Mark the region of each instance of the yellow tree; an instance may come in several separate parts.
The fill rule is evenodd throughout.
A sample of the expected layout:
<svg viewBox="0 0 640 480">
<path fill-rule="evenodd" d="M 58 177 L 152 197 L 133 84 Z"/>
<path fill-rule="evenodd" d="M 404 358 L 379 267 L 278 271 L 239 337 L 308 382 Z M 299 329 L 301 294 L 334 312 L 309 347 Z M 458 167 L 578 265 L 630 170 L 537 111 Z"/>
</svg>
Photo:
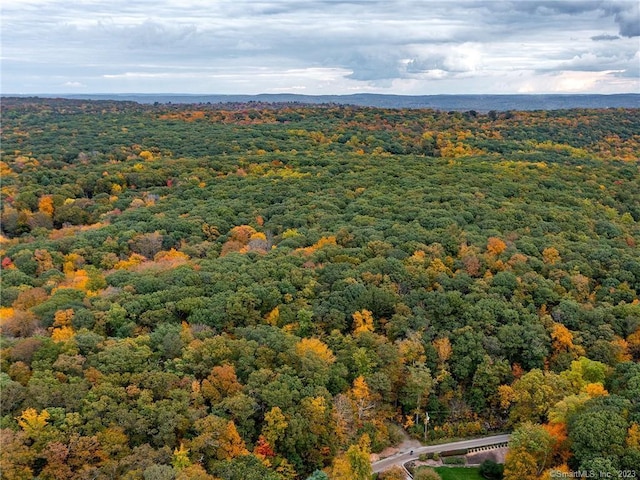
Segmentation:
<svg viewBox="0 0 640 480">
<path fill-rule="evenodd" d="M 372 313 L 371 311 L 365 309 L 355 312 L 352 316 L 353 318 L 354 334 L 358 334 L 366 332 L 374 332 L 374 325 Z"/>
<path fill-rule="evenodd" d="M 544 249 L 542 253 L 544 264 L 554 265 L 561 260 L 560 255 L 557 249 L 553 247 L 549 247 Z"/>
<path fill-rule="evenodd" d="M 495 256 L 499 256 L 503 252 L 506 250 L 506 246 L 505 242 L 500 239 L 496 237 L 489 237 L 487 244 L 487 251 L 491 254 Z"/>
<path fill-rule="evenodd" d="M 632 355 L 630 354 L 629 345 L 625 339 L 615 336 L 613 340 L 610 341 L 610 345 L 611 344 L 615 353 L 615 358 L 617 362 L 627 362 L 632 360 Z"/>
<path fill-rule="evenodd" d="M 353 387 L 348 394 L 351 401 L 359 423 L 363 422 L 371 416 L 376 404 L 373 393 L 371 392 L 367 383 L 363 376 L 358 376 L 353 383 Z"/>
<path fill-rule="evenodd" d="M 216 403 L 220 401 L 224 398 L 232 396 L 240 391 L 242 387 L 237 378 L 234 366 L 226 363 L 222 365 L 213 367 L 209 376 L 201 382 L 201 391 L 203 396 L 212 403 Z"/>
<path fill-rule="evenodd" d="M 631 333 L 627 338 L 627 342 L 629 350 L 629 352 L 632 356 L 634 360 L 639 361 L 640 359 L 640 327 L 635 332 Z"/>
<path fill-rule="evenodd" d="M 284 458 L 278 457 L 278 463 L 275 467 L 276 473 L 284 480 L 293 480 L 298 478 L 297 474 L 293 465 Z"/>
<path fill-rule="evenodd" d="M 426 360 L 425 350 L 420 333 L 414 332 L 409 337 L 397 342 L 399 351 L 403 364 L 407 364 L 414 365 L 420 363 L 424 363 Z"/>
<path fill-rule="evenodd" d="M 431 261 L 429 266 L 425 271 L 428 277 L 429 281 L 432 286 L 436 286 L 434 283 L 439 275 L 445 273 L 443 274 L 451 275 L 451 270 L 440 258 L 436 258 Z"/>
<path fill-rule="evenodd" d="M 296 354 L 302 357 L 308 356 L 308 355 L 317 357 L 327 364 L 333 364 L 335 361 L 335 357 L 333 353 L 325 343 L 316 338 L 303 338 L 295 345 Z"/>
<path fill-rule="evenodd" d="M 54 316 L 54 321 L 52 329 L 51 337 L 54 342 L 64 342 L 74 337 L 74 331 L 71 325 L 71 322 L 74 315 L 73 309 L 67 309 L 65 310 L 58 310 Z"/>
<path fill-rule="evenodd" d="M 331 478 L 335 480 L 352 480 L 352 472 L 348 460 L 345 455 L 338 455 L 334 460 L 332 467 L 331 474 Z"/>
<path fill-rule="evenodd" d="M 279 318 L 279 307 L 277 306 L 272 310 L 265 316 L 265 320 L 268 324 L 273 326 L 277 325 Z"/>
<path fill-rule="evenodd" d="M 530 480 L 538 479 L 543 472 L 551 465 L 555 442 L 554 438 L 549 431 L 540 425 L 529 422 L 525 422 L 518 427 L 512 434 L 509 444 L 509 450 L 505 459 L 505 467 L 504 476 L 505 480 L 525 479 Z"/>
<path fill-rule="evenodd" d="M 329 408 L 326 399 L 321 396 L 316 397 L 306 397 L 301 403 L 305 417 L 309 423 L 309 428 L 310 432 L 316 435 L 327 433 Z"/>
<path fill-rule="evenodd" d="M 513 449 L 510 448 L 506 454 L 504 468 L 504 480 L 538 480 L 537 468 L 535 458 L 524 449 L 523 448 Z"/>
<path fill-rule="evenodd" d="M 209 415 L 195 422 L 195 427 L 198 434 L 191 442 L 191 447 L 194 452 L 200 454 L 209 459 L 224 460 L 229 460 L 235 457 L 248 454 L 245 444 L 238 433 L 234 423 L 213 415 Z"/>
<path fill-rule="evenodd" d="M 552 350 L 551 360 L 557 360 L 559 356 L 566 357 L 568 354 L 570 358 L 574 359 L 584 354 L 584 348 L 578 345 L 574 345 L 572 332 L 560 323 L 554 323 L 551 328 Z"/>
<path fill-rule="evenodd" d="M 44 195 L 39 199 L 38 206 L 39 211 L 43 213 L 49 217 L 53 217 L 54 211 L 54 206 L 53 199 L 51 195 Z"/>
<path fill-rule="evenodd" d="M 544 372 L 538 369 L 534 369 L 519 378 L 510 386 L 499 386 L 499 391 L 502 407 L 512 406 L 510 416 L 512 422 L 516 423 L 529 420 L 535 422 L 545 421 L 549 410 L 558 402 L 571 392 L 571 387 L 568 380 L 564 377 L 551 372 Z"/>
<path fill-rule="evenodd" d="M 370 456 L 370 437 L 365 433 L 360 439 L 357 445 L 350 446 L 346 453 L 348 459 L 352 470 L 354 480 L 366 480 L 371 478 L 373 472 L 369 458 Z"/>
<path fill-rule="evenodd" d="M 36 249 L 34 252 L 33 257 L 37 264 L 37 269 L 36 274 L 40 275 L 45 272 L 54 268 L 53 260 L 51 254 L 45 249 Z"/>
<path fill-rule="evenodd" d="M 176 266 L 185 262 L 189 260 L 189 256 L 182 252 L 178 251 L 174 248 L 172 248 L 168 251 L 160 251 L 154 255 L 154 261 L 159 262 L 170 263 Z"/>
<path fill-rule="evenodd" d="M 627 432 L 627 436 L 625 442 L 628 448 L 638 450 L 640 451 L 640 425 L 636 422 L 632 423 Z"/>
<path fill-rule="evenodd" d="M 207 473 L 205 469 L 199 464 L 192 464 L 178 471 L 176 475 L 175 480 L 221 480 L 217 477 L 215 477 Z"/>
<path fill-rule="evenodd" d="M 262 429 L 262 434 L 269 444 L 273 446 L 279 440 L 284 437 L 284 434 L 288 426 L 287 420 L 281 409 L 275 405 L 264 417 L 265 422 Z"/>
<path fill-rule="evenodd" d="M 451 356 L 452 352 L 452 347 L 450 341 L 448 337 L 443 337 L 433 341 L 432 344 L 436 351 L 441 366 L 445 364 Z"/>
<path fill-rule="evenodd" d="M 147 161 L 153 160 L 153 153 L 147 150 L 144 150 L 139 153 L 139 157 Z"/>
<path fill-rule="evenodd" d="M 334 480 L 369 480 L 373 473 L 369 458 L 370 454 L 370 437 L 365 433 L 360 439 L 358 444 L 351 445 L 345 453 L 338 456 L 334 461 L 332 468 L 332 473 L 331 478 Z"/>
<path fill-rule="evenodd" d="M 573 334 L 563 325 L 559 323 L 555 323 L 552 328 L 551 336 L 553 349 L 557 352 L 566 351 L 570 351 L 573 347 Z"/>
<path fill-rule="evenodd" d="M 589 383 L 583 388 L 584 392 L 592 398 L 602 396 L 607 396 L 608 392 L 601 383 Z"/>
<path fill-rule="evenodd" d="M 191 462 L 188 455 L 190 450 L 184 446 L 183 442 L 180 442 L 179 448 L 174 449 L 172 461 L 172 466 L 178 471 L 179 471 L 191 465 Z"/>
<path fill-rule="evenodd" d="M 25 434 L 30 438 L 34 440 L 38 439 L 47 426 L 50 416 L 46 408 L 39 413 L 34 408 L 27 408 L 17 419 L 18 425 L 22 428 Z"/>
<path fill-rule="evenodd" d="M 239 456 L 248 454 L 245 444 L 238 432 L 234 422 L 229 420 L 226 425 L 223 436 L 223 440 L 220 445 L 219 454 L 222 453 L 224 459 L 231 459 Z"/>
</svg>

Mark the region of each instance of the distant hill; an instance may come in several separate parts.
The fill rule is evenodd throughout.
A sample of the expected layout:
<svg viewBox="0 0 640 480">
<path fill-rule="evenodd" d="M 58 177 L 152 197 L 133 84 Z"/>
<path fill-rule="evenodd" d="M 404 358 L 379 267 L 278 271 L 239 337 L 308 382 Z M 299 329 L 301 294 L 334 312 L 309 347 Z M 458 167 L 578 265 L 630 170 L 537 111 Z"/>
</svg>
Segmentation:
<svg viewBox="0 0 640 480">
<path fill-rule="evenodd" d="M 264 94 L 256 95 L 207 95 L 175 94 L 133 94 L 42 94 L 36 96 L 50 98 L 55 97 L 75 99 L 134 101 L 140 103 L 179 103 L 183 104 L 204 103 L 248 103 L 252 102 L 267 103 L 326 104 L 338 104 L 390 108 L 428 108 L 447 111 L 465 111 L 474 110 L 478 112 L 516 110 L 553 110 L 577 108 L 640 108 L 640 94 L 586 95 L 567 95 L 563 94 L 545 95 L 430 95 L 414 96 L 373 94 L 333 95 Z"/>
</svg>

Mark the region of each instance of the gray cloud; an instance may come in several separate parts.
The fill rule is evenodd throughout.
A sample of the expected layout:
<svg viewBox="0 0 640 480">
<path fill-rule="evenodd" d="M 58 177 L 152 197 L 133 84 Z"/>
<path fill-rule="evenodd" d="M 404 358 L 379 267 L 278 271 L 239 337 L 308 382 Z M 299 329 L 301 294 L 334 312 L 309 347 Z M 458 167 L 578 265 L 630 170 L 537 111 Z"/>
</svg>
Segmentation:
<svg viewBox="0 0 640 480">
<path fill-rule="evenodd" d="M 599 0 L 529 0 L 525 1 L 516 1 L 511 3 L 515 10 L 524 11 L 534 14 L 546 15 L 563 14 L 575 15 L 595 10 L 601 7 L 603 2 Z"/>
<path fill-rule="evenodd" d="M 599 56 L 593 53 L 589 53 L 574 57 L 568 61 L 559 63 L 554 70 L 591 71 L 614 70 L 629 70 L 633 65 L 633 57 L 626 57 L 622 55 L 603 56 Z"/>
<path fill-rule="evenodd" d="M 619 35 L 626 37 L 631 37 L 640 36 L 640 11 L 638 1 L 618 0 L 588 0 L 584 1 L 576 0 L 526 0 L 528 1 L 512 2 L 512 8 L 517 11 L 526 12 L 531 15 L 538 16 L 571 15 L 576 16 L 595 11 L 601 12 L 604 17 L 612 17 L 619 28 Z"/>
<path fill-rule="evenodd" d="M 621 38 L 617 35 L 613 35 L 601 34 L 603 35 L 598 35 L 590 37 L 592 41 L 611 41 L 620 39 Z"/>
<path fill-rule="evenodd" d="M 347 77 L 356 80 L 379 80 L 397 78 L 402 75 L 398 59 L 395 55 L 382 53 L 376 53 L 368 54 L 361 52 L 356 52 L 343 62 L 341 62 L 343 66 L 350 68 L 353 72 Z"/>
<path fill-rule="evenodd" d="M 613 14 L 616 22 L 620 27 L 620 35 L 627 37 L 633 37 L 640 36 L 640 5 L 638 2 L 634 2 L 630 5 L 626 3 L 617 2 L 605 10 L 609 13 Z"/>
<path fill-rule="evenodd" d="M 289 84 L 321 93 L 343 93 L 349 91 L 394 91 L 398 93 L 434 93 L 434 89 L 457 89 L 468 93 L 497 88 L 518 89 L 544 89 L 547 82 L 542 76 L 561 71 L 602 72 L 597 88 L 633 89 L 633 60 L 639 45 L 629 38 L 639 34 L 637 1 L 485 1 L 481 0 L 443 1 L 398 0 L 304 0 L 257 1 L 245 0 L 96 0 L 78 3 L 49 0 L 6 0 L 3 6 L 3 89 L 17 91 L 27 87 L 43 92 L 61 85 L 71 88 L 134 90 L 169 88 L 174 91 L 215 91 L 285 89 Z M 617 75 L 627 72 L 628 83 L 605 84 L 608 70 Z"/>
</svg>

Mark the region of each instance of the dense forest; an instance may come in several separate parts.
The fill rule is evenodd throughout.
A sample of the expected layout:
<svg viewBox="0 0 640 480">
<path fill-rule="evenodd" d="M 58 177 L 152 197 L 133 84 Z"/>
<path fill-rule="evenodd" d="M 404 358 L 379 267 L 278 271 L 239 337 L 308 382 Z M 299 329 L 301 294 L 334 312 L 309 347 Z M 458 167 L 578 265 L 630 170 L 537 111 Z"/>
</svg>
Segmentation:
<svg viewBox="0 0 640 480">
<path fill-rule="evenodd" d="M 513 431 L 504 471 L 506 479 L 550 478 L 552 470 L 632 471 L 640 466 L 640 110 L 634 109 L 462 112 L 273 104 L 182 105 L 3 97 L 2 104 L 0 427 L 1 473 L 5 479 L 104 479 L 355 480 L 371 478 L 369 456 L 409 435 L 431 441 Z"/>
</svg>

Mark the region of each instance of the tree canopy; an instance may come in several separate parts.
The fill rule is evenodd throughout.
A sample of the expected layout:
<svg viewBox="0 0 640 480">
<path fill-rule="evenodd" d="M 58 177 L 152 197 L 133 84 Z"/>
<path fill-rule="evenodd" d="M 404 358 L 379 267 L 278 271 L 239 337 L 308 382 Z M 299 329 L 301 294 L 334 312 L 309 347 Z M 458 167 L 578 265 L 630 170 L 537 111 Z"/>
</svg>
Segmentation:
<svg viewBox="0 0 640 480">
<path fill-rule="evenodd" d="M 472 113 L 287 104 L 143 105 L 129 102 L 2 98 L 0 366 L 1 469 L 5 478 L 162 478 L 243 479 L 370 478 L 369 455 L 399 441 L 399 428 L 418 438 L 461 437 L 514 429 L 513 452 L 505 467 L 506 478 L 534 478 L 556 468 L 616 470 L 638 466 L 640 410 L 640 259 L 637 244 L 640 239 L 640 111 L 631 109 Z"/>
</svg>

